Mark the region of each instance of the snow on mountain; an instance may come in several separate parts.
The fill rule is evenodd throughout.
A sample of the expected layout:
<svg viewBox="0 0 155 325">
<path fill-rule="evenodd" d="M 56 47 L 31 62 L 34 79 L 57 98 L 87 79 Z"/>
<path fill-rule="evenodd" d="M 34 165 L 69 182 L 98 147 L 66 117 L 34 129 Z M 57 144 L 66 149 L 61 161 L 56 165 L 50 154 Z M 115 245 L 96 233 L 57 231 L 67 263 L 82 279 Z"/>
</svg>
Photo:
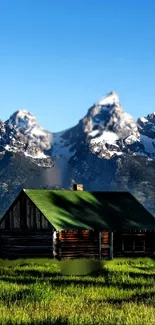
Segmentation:
<svg viewBox="0 0 155 325">
<path fill-rule="evenodd" d="M 21 151 L 27 156 L 34 158 L 41 159 L 49 156 L 48 152 L 51 147 L 51 132 L 49 132 L 40 126 L 37 121 L 35 116 L 29 112 L 25 110 L 19 110 L 12 114 L 7 121 L 3 123 L 3 132 L 0 124 L 0 143 L 4 146 L 5 150 L 16 152 L 17 151 Z"/>
<path fill-rule="evenodd" d="M 140 121 L 144 123 L 147 123 L 149 121 L 144 117 L 140 117 L 142 118 L 139 118 Z"/>
<path fill-rule="evenodd" d="M 106 106 L 110 105 L 110 106 L 119 104 L 119 98 L 117 93 L 115 92 L 110 92 L 109 94 L 101 98 L 97 103 L 97 105 L 102 106 Z"/>
<path fill-rule="evenodd" d="M 117 93 L 112 92 L 103 97 L 95 104 L 89 108 L 85 116 L 73 127 L 61 132 L 53 133 L 46 130 L 39 125 L 34 115 L 24 110 L 20 110 L 11 115 L 9 119 L 4 122 L 0 120 L 0 168 L 1 172 L 0 193 L 1 213 L 7 209 L 7 205 L 14 199 L 12 195 L 23 187 L 26 181 L 26 186 L 50 188 L 55 185 L 61 188 L 69 188 L 72 179 L 79 183 L 83 183 L 85 188 L 91 191 L 100 190 L 132 190 L 134 194 L 140 196 L 143 204 L 144 196 L 146 196 L 145 203 L 153 210 L 153 196 L 155 185 L 155 113 L 150 114 L 135 121 L 131 115 L 125 112 L 119 100 Z"/>
<path fill-rule="evenodd" d="M 67 130 L 64 131 L 55 133 L 52 133 L 51 138 L 52 151 L 52 155 L 53 157 L 57 157 L 62 156 L 68 159 L 75 153 L 75 150 L 72 150 L 73 146 L 68 140 L 64 139 L 63 135 L 65 134 Z"/>
<path fill-rule="evenodd" d="M 142 117 L 136 122 L 130 114 L 124 112 L 122 105 L 120 103 L 118 94 L 115 92 L 111 92 L 103 97 L 94 105 L 90 107 L 84 118 L 82 118 L 76 126 L 70 129 L 65 130 L 61 132 L 53 133 L 46 130 L 38 124 L 35 116 L 31 113 L 25 110 L 19 110 L 12 114 L 9 119 L 5 122 L 0 121 L 0 145 L 3 145 L 6 151 L 14 151 L 12 152 L 22 151 L 27 157 L 31 157 L 34 159 L 45 159 L 52 156 L 57 162 L 61 158 L 67 162 L 83 148 L 83 145 L 87 144 L 91 152 L 97 154 L 100 159 L 102 157 L 107 158 L 123 154 L 129 151 L 133 153 L 155 159 L 155 112 L 146 117 Z"/>
<path fill-rule="evenodd" d="M 95 130 L 89 133 L 89 137 L 95 137 L 98 133 L 99 135 L 99 130 Z"/>
<path fill-rule="evenodd" d="M 155 112 L 154 112 L 150 114 L 149 114 L 145 117 L 138 118 L 137 123 L 138 128 L 140 135 L 140 140 L 144 147 L 144 152 L 151 158 L 155 159 Z"/>
<path fill-rule="evenodd" d="M 139 142 L 140 142 L 139 138 L 138 138 L 133 135 L 131 135 L 125 139 L 124 142 L 125 144 L 129 145 L 133 144 L 133 143 L 138 141 Z"/>
<path fill-rule="evenodd" d="M 9 119 L 9 120 L 6 121 L 6 125 L 10 125 L 9 124 L 13 125 L 16 130 L 23 133 L 24 134 L 29 136 L 30 137 L 35 137 L 33 136 L 40 137 L 46 137 L 48 132 L 37 123 L 36 117 L 29 112 L 25 110 L 18 110 L 18 111 L 11 115 Z"/>
<path fill-rule="evenodd" d="M 98 157 L 103 157 L 108 158 L 114 156 L 123 154 L 127 147 L 131 149 L 131 145 L 136 144 L 134 150 L 136 147 L 138 151 L 138 144 L 140 137 L 136 122 L 130 114 L 124 112 L 122 105 L 120 103 L 119 98 L 116 92 L 111 92 L 100 100 L 94 105 L 89 109 L 87 115 L 82 119 L 83 125 L 83 129 L 87 137 L 87 141 L 90 145 L 91 151 L 97 153 L 98 153 Z"/>
<path fill-rule="evenodd" d="M 145 150 L 147 153 L 151 153 L 155 154 L 155 140 L 153 141 L 154 140 L 144 135 L 140 135 L 142 136 L 140 138 L 142 143 L 143 143 Z"/>
<path fill-rule="evenodd" d="M 118 140 L 118 137 L 116 133 L 112 132 L 104 131 L 100 136 L 94 137 L 93 140 L 92 138 L 90 142 L 96 144 L 101 143 L 102 141 L 103 145 L 105 143 L 113 144 L 117 142 L 115 141 Z"/>
<path fill-rule="evenodd" d="M 26 152 L 25 151 L 25 156 L 34 158 L 35 159 L 40 159 L 47 158 L 47 157 L 44 153 L 40 152 L 37 152 L 39 153 L 35 156 L 36 155 L 31 155 Z"/>
</svg>

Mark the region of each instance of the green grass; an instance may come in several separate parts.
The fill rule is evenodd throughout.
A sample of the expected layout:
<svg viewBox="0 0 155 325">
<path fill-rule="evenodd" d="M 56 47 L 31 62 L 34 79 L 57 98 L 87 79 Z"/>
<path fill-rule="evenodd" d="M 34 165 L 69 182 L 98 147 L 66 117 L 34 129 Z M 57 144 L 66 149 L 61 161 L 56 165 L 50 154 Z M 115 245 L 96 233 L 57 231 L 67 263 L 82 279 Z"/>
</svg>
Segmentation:
<svg viewBox="0 0 155 325">
<path fill-rule="evenodd" d="M 101 270 L 85 276 L 65 276 L 60 273 L 62 262 L 58 262 L 50 259 L 22 259 L 13 261 L 5 260 L 0 260 L 0 325 L 13 325 L 17 324 L 30 325 L 50 325 L 48 324 L 63 325 L 71 324 L 78 325 L 102 325 L 106 324 L 121 325 L 155 325 L 155 261 L 149 258 L 125 259 L 117 259 L 110 261 L 102 261 L 102 266 Z"/>
</svg>

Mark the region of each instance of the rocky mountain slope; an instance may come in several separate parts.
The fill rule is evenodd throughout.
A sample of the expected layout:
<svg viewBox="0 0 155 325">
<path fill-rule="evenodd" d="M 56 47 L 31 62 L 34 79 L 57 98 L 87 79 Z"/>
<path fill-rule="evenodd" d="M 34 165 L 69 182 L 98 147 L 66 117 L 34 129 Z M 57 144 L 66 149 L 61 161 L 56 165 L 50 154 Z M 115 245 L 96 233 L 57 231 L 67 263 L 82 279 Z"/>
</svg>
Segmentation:
<svg viewBox="0 0 155 325">
<path fill-rule="evenodd" d="M 118 96 L 115 92 L 111 92 L 106 96 L 102 98 L 88 110 L 87 114 L 81 119 L 77 125 L 67 130 L 56 133 L 49 132 L 38 125 L 36 118 L 30 113 L 24 110 L 16 111 L 6 122 L 0 121 L 0 215 L 1 217 L 12 201 L 23 187 L 40 188 L 70 188 L 72 180 L 78 183 L 83 183 L 86 190 L 130 190 L 149 210 L 155 214 L 154 192 L 155 186 L 155 113 L 150 114 L 135 121 L 132 116 L 124 111 Z"/>
</svg>

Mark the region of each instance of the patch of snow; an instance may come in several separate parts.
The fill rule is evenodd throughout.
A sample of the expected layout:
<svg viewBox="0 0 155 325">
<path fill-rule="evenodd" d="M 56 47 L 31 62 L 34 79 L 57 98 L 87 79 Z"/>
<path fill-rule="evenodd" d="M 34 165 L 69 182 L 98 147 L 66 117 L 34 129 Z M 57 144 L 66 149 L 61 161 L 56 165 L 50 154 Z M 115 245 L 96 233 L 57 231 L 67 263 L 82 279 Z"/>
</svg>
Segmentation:
<svg viewBox="0 0 155 325">
<path fill-rule="evenodd" d="M 38 127 L 34 126 L 36 127 L 31 127 L 31 128 L 26 130 L 25 134 L 29 133 L 29 136 L 32 136 L 30 137 L 35 136 L 46 136 L 46 134 L 44 130 L 42 128 Z"/>
<path fill-rule="evenodd" d="M 47 135 L 47 132 L 41 127 L 38 124 L 35 116 L 34 116 L 29 112 L 25 110 L 19 110 L 11 116 L 7 122 L 9 124 L 13 124 L 15 128 L 17 131 L 22 129 L 26 135 L 29 135 L 30 137 L 35 136 L 35 137 L 38 136 L 38 137 Z"/>
<path fill-rule="evenodd" d="M 95 130 L 91 132 L 90 131 L 89 136 L 93 137 L 96 136 L 99 132 L 99 130 Z"/>
<path fill-rule="evenodd" d="M 13 146 L 11 146 L 7 144 L 7 145 L 3 147 L 8 151 L 16 152 L 20 150 L 19 149 Z"/>
<path fill-rule="evenodd" d="M 119 99 L 118 95 L 114 92 L 113 92 L 109 94 L 108 95 L 101 98 L 97 104 L 97 105 L 102 106 L 106 106 L 111 105 L 111 106 L 115 104 L 119 104 Z"/>
<path fill-rule="evenodd" d="M 128 113 L 124 112 L 124 114 L 123 115 L 125 124 L 132 126 L 132 128 L 133 128 L 137 129 L 137 125 L 133 117 Z"/>
<path fill-rule="evenodd" d="M 140 139 L 142 143 L 144 146 L 146 152 L 151 153 L 155 153 L 155 147 L 153 145 L 153 139 L 150 138 L 144 135 L 140 135 Z"/>
<path fill-rule="evenodd" d="M 145 117 L 141 117 L 140 120 L 144 123 L 148 122 L 148 121 Z"/>
<path fill-rule="evenodd" d="M 9 151 L 11 148 L 8 144 L 4 147 L 4 148 Z"/>
<path fill-rule="evenodd" d="M 116 150 L 115 154 L 119 156 L 121 155 L 125 155 L 124 154 L 123 152 L 117 152 Z"/>
<path fill-rule="evenodd" d="M 116 133 L 108 131 L 104 131 L 100 136 L 93 139 L 92 138 L 90 142 L 93 144 L 97 144 L 103 142 L 105 142 L 111 144 L 116 143 L 114 142 L 120 138 L 116 135 Z"/>
<path fill-rule="evenodd" d="M 118 147 L 120 146 L 115 143 L 113 143 L 113 147 L 120 148 Z"/>
<path fill-rule="evenodd" d="M 104 152 L 106 153 L 102 153 L 102 157 L 107 157 L 107 153 L 110 157 L 110 158 L 116 155 L 119 156 L 121 156 L 125 154 L 123 152 L 119 152 L 114 150 L 111 151 L 106 152 L 108 151 Z"/>
<path fill-rule="evenodd" d="M 118 119 L 115 115 L 113 118 L 113 122 L 116 123 L 118 122 Z"/>
<path fill-rule="evenodd" d="M 38 152 L 38 154 L 36 155 L 31 155 L 26 152 L 24 152 L 25 156 L 27 156 L 37 159 L 47 158 L 47 156 L 42 152 Z"/>
<path fill-rule="evenodd" d="M 140 142 L 141 141 L 134 136 L 135 135 L 131 135 L 125 139 L 125 144 L 131 144 L 138 141 Z"/>
<path fill-rule="evenodd" d="M 20 110 L 18 111 L 12 115 L 8 121 L 8 123 L 13 123 L 13 118 L 15 118 L 16 126 L 17 128 L 21 128 L 25 127 L 27 128 L 35 124 L 36 124 L 36 119 L 32 114 L 25 110 Z"/>
<path fill-rule="evenodd" d="M 110 152 L 110 156 L 116 155 L 120 156 L 124 153 L 122 152 L 118 152 L 114 150 L 113 150 L 111 151 Z"/>
<path fill-rule="evenodd" d="M 73 147 L 74 144 L 67 143 L 69 142 L 61 137 L 67 131 L 63 131 L 61 132 L 53 133 L 51 138 L 52 152 L 52 156 L 57 157 L 63 157 L 68 160 L 74 155 L 76 151 L 75 150 L 73 151 L 69 150 Z"/>
</svg>

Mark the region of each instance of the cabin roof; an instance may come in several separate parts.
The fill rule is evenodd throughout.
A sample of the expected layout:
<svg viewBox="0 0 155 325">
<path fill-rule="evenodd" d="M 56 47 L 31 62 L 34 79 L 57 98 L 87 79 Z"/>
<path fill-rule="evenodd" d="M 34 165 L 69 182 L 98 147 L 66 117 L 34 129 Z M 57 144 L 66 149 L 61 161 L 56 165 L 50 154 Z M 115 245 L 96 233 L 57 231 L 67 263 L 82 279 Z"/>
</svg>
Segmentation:
<svg viewBox="0 0 155 325">
<path fill-rule="evenodd" d="M 60 230 L 88 229 L 89 230 L 129 230 L 155 230 L 155 219 L 150 212 L 148 212 L 138 200 L 129 192 L 94 192 L 82 191 L 60 190 L 51 190 L 41 189 L 37 190 L 33 189 L 24 189 L 25 193 L 44 215 L 54 227 L 55 229 Z"/>
</svg>

